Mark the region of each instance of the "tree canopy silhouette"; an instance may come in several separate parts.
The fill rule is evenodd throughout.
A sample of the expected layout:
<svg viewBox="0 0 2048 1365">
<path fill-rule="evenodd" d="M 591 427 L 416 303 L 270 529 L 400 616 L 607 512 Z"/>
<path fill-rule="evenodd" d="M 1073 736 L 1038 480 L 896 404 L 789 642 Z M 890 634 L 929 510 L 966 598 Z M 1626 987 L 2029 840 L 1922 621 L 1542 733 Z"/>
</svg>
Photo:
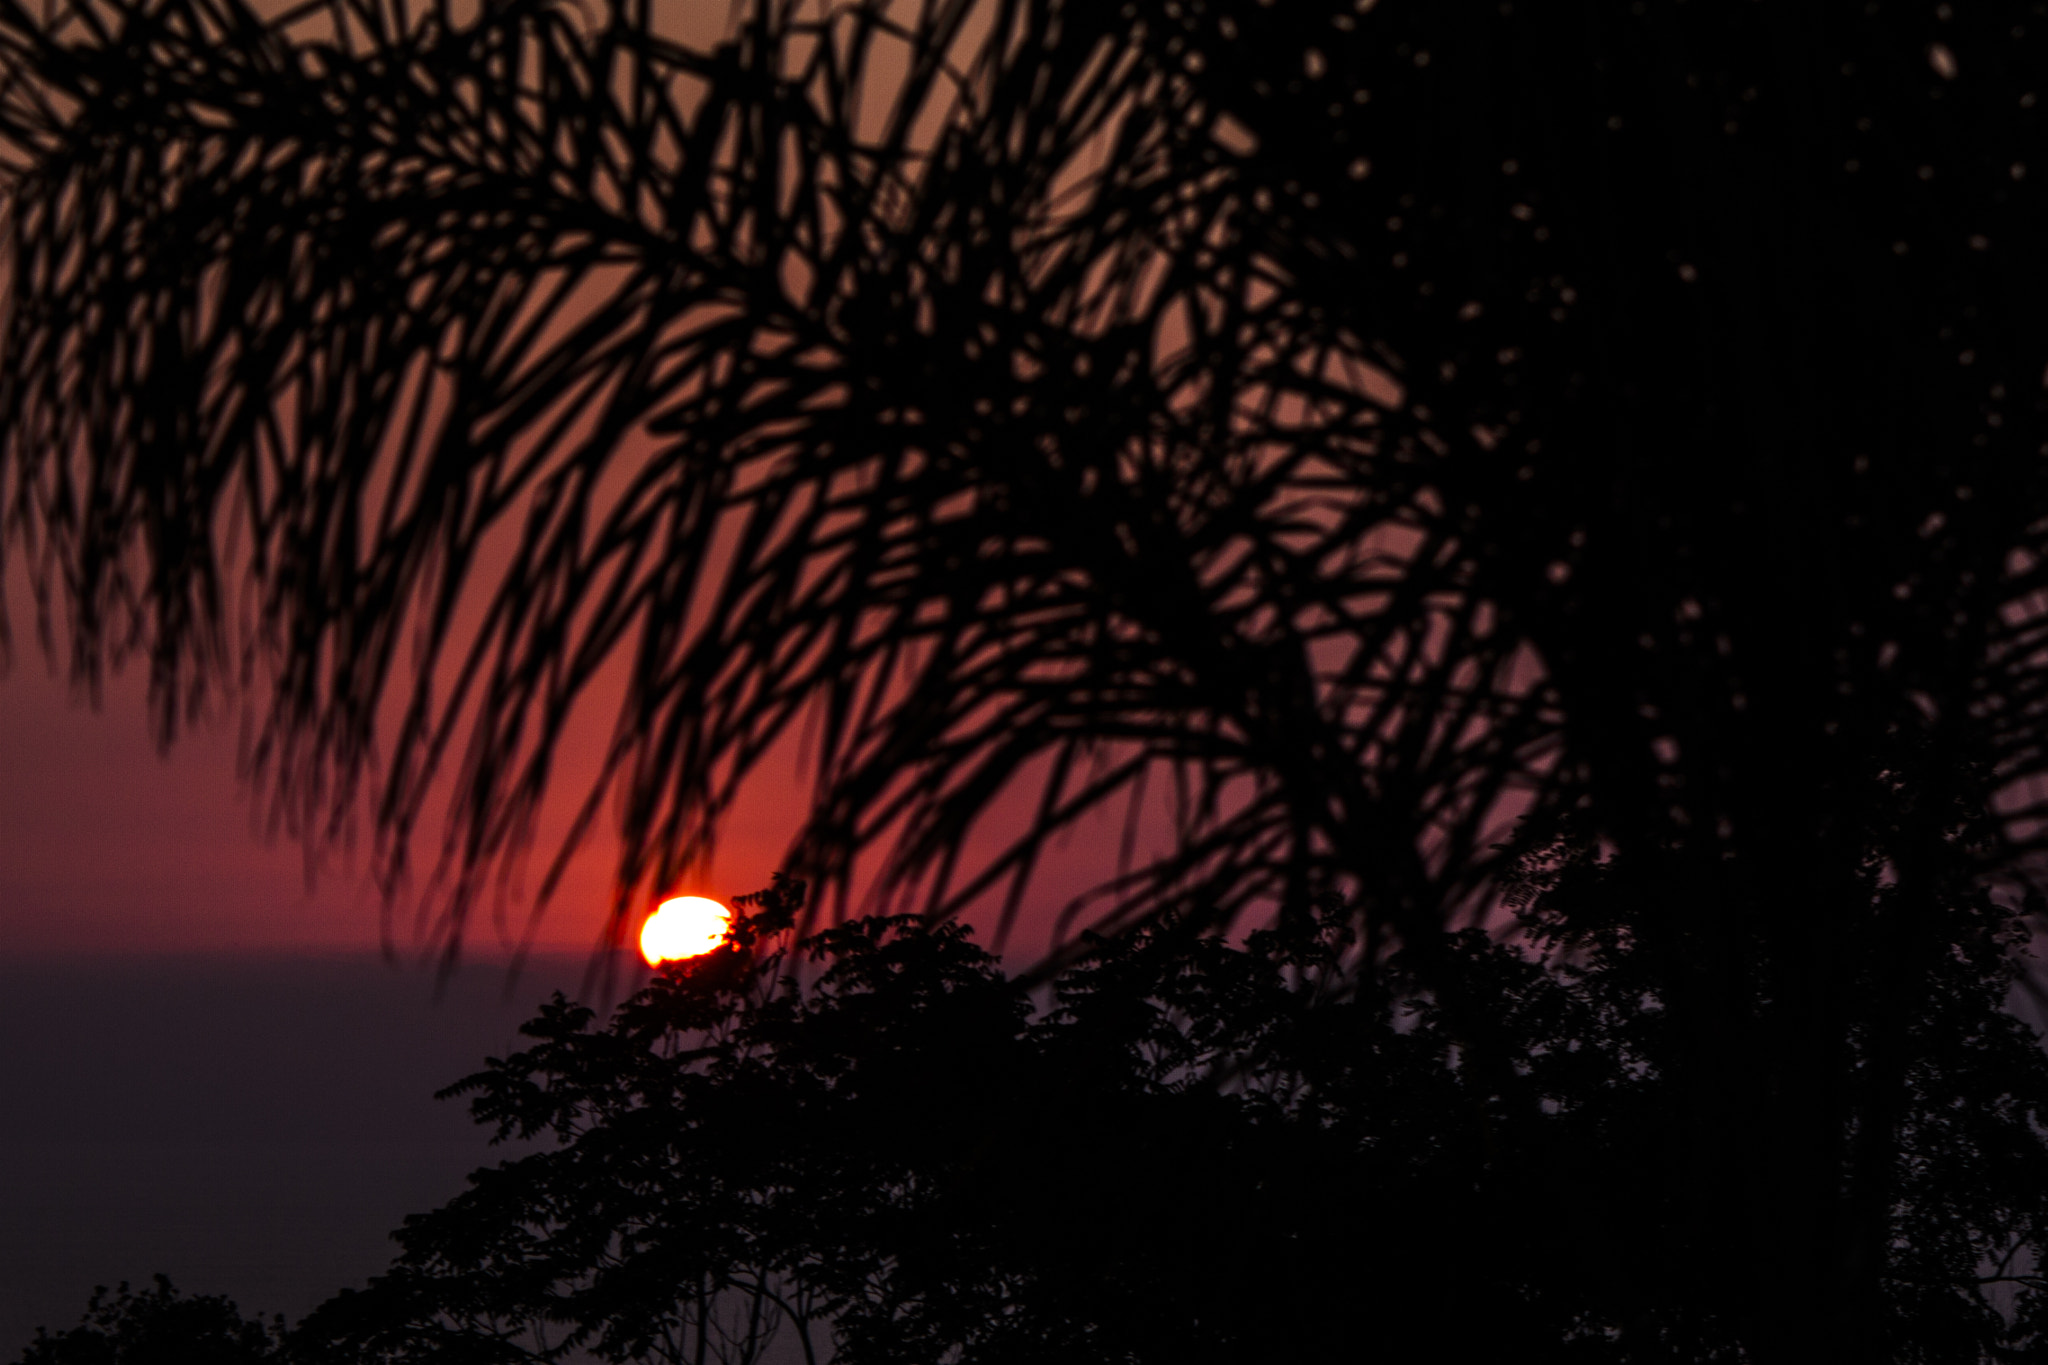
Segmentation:
<svg viewBox="0 0 2048 1365">
<path fill-rule="evenodd" d="M 408 1219 L 391 1272 L 328 1302 L 295 1329 L 294 1350 L 307 1362 L 447 1360 L 832 1361 L 845 1365 L 1456 1358 L 1597 1362 L 1747 1360 L 1754 1343 L 1733 1304 L 1654 1254 L 1686 1212 L 1659 1166 L 1677 1116 L 1672 1019 L 1624 927 L 1575 928 L 1613 887 L 1590 860 L 1545 877 L 1524 911 L 1521 948 L 1467 932 L 1450 944 L 1448 970 L 1495 1002 L 1485 1036 L 1466 1035 L 1400 961 L 1360 974 L 1355 916 L 1332 899 L 1311 918 L 1234 943 L 1169 922 L 1105 942 L 1037 999 L 959 928 L 912 917 L 864 919 L 793 940 L 795 887 L 754 899 L 730 951 L 664 973 L 605 1022 L 558 995 L 525 1029 L 533 1044 L 451 1088 L 498 1137 L 538 1140 L 540 1149 L 475 1174 L 468 1190 L 435 1212 Z M 1894 1363 L 2033 1359 L 2048 1331 L 2048 1289 L 2035 1259 L 2048 1239 L 2048 1186 L 2013 1176 L 2048 1159 L 2048 1061 L 2031 1032 L 2001 1010 L 2011 922 L 1982 903 L 1949 908 L 1961 944 L 1909 1034 L 1911 1078 L 1885 1231 L 1876 1338 Z"/>
<path fill-rule="evenodd" d="M 1668 991 L 1684 1105 L 1666 1178 L 1697 1197 L 1666 1251 L 1690 1273 L 1731 1275 L 1760 1360 L 1871 1352 L 1911 1030 L 1953 948 L 1944 911 L 1991 886 L 2030 887 L 2043 835 L 2043 270 L 2037 5 L 1322 3 L 756 0 L 700 33 L 640 2 L 315 0 L 268 15 L 242 0 L 80 0 L 0 9 L 8 244 L 0 359 L 5 541 L 67 623 L 80 669 L 144 653 L 167 730 L 218 681 L 242 678 L 259 700 L 254 759 L 316 836 L 368 799 L 395 875 L 440 774 L 452 781 L 454 907 L 530 838 L 579 701 L 617 707 L 579 831 L 618 799 L 621 903 L 700 860 L 736 790 L 779 740 L 811 727 L 814 789 L 791 865 L 843 888 L 869 849 L 884 893 L 941 913 L 998 890 L 1014 912 L 1047 840 L 1104 809 L 1171 825 L 1171 848 L 1105 891 L 1102 924 L 1193 906 L 1218 919 L 1340 888 L 1357 899 L 1373 949 L 1444 956 L 1444 1006 L 1478 1029 L 1489 1002 L 1457 999 L 1444 928 L 1489 906 L 1512 859 L 1555 838 L 1607 848 Z M 962 853 L 1019 791 L 1032 814 L 978 865 Z"/>
<path fill-rule="evenodd" d="M 182 1365 L 203 1360 L 212 1365 L 264 1365 L 278 1359 L 288 1335 L 282 1319 L 244 1318 L 237 1306 L 221 1295 L 181 1295 L 166 1276 L 157 1275 L 151 1288 L 137 1294 L 124 1281 L 110 1296 L 104 1285 L 95 1289 L 78 1325 L 53 1333 L 41 1328 L 19 1358 L 19 1365 Z"/>
<path fill-rule="evenodd" d="M 1171 920 L 1089 944 L 1081 962 L 1049 984 L 1006 975 L 963 926 L 899 915 L 800 934 L 800 884 L 742 899 L 730 947 L 664 971 L 606 1019 L 558 995 L 523 1029 L 531 1044 L 447 1089 L 514 1152 L 439 1209 L 406 1219 L 390 1271 L 331 1299 L 290 1330 L 246 1320 L 224 1299 L 98 1292 L 78 1328 L 37 1336 L 21 1365 L 170 1365 L 200 1358 L 297 1365 L 465 1361 L 976 1363 L 1496 1358 L 1615 1365 L 1755 1359 L 1758 1331 L 1735 1288 L 1748 1267 L 1690 1265 L 1656 1253 L 1691 1226 L 1689 1195 L 1663 1169 L 1686 1109 L 1679 1031 L 1610 861 L 1570 854 L 1525 864 L 1515 890 L 1520 941 L 1462 932 L 1431 967 L 1493 1005 L 1472 1033 L 1405 958 L 1364 961 L 1353 908 L 1327 897 L 1306 917 L 1232 942 Z M 2048 1061 L 2035 1034 L 2002 1008 L 2020 924 L 1983 897 L 1945 907 L 1951 953 L 1904 1038 L 1908 1077 L 1880 1224 L 1879 1303 L 1867 1336 L 1886 1362 L 1958 1365 L 2036 1359 L 2048 1334 L 2048 1187 L 2032 1175 L 2048 1155 Z"/>
</svg>

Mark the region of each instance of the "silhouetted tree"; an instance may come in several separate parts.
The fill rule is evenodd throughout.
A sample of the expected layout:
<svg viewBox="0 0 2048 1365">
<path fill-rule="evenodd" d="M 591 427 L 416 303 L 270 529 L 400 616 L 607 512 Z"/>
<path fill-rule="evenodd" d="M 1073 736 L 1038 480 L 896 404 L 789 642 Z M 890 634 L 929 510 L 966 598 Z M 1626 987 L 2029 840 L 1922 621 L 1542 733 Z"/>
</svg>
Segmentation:
<svg viewBox="0 0 2048 1365">
<path fill-rule="evenodd" d="M 124 1281 L 110 1298 L 104 1285 L 95 1289 L 78 1326 L 52 1334 L 41 1328 L 19 1359 L 19 1365 L 220 1365 L 266 1365 L 279 1359 L 286 1336 L 283 1319 L 244 1318 L 238 1308 L 226 1297 L 181 1295 L 166 1276 L 157 1275 L 152 1288 L 136 1294 Z"/>
<path fill-rule="evenodd" d="M 756 899 L 731 951 L 664 974 L 605 1023 L 558 995 L 525 1030 L 535 1043 L 452 1088 L 500 1138 L 540 1139 L 543 1149 L 473 1175 L 471 1189 L 434 1213 L 408 1219 L 391 1273 L 327 1303 L 296 1330 L 296 1348 L 312 1361 L 600 1359 L 759 1361 L 779 1333 L 785 1358 L 886 1362 L 1534 1359 L 1631 1362 L 1746 1359 L 1742 1322 L 1694 1294 L 1686 1268 L 1649 1253 L 1685 1215 L 1686 1193 L 1663 1182 L 1662 1151 L 1684 1111 L 1669 1068 L 1676 1042 L 1655 973 L 1620 921 L 1569 929 L 1560 902 L 1592 921 L 1617 889 L 1595 859 L 1549 866 L 1523 887 L 1525 942 L 1511 947 L 1470 932 L 1450 944 L 1450 972 L 1494 1002 L 1487 1037 L 1467 1037 L 1402 963 L 1361 972 L 1352 913 L 1332 900 L 1303 922 L 1233 943 L 1168 922 L 1107 942 L 1036 999 L 958 928 L 905 917 L 856 921 L 792 942 L 793 887 Z M 2031 1258 L 2048 1240 L 2048 1197 L 2024 1175 L 2048 1156 L 2048 1056 L 2000 1004 L 2012 977 L 2006 916 L 1981 903 L 1953 908 L 1959 953 L 1908 1030 L 1910 1088 L 1882 1231 L 1878 1341 L 1898 1363 L 2033 1358 L 2048 1328 L 2048 1291 Z"/>
<path fill-rule="evenodd" d="M 1099 903 L 1109 923 L 1196 904 L 1216 919 L 1342 886 L 1364 911 L 1369 951 L 1406 951 L 1470 1033 L 1493 1003 L 1458 997 L 1447 927 L 1491 904 L 1504 862 L 1555 837 L 1607 847 L 1674 1020 L 1679 1103 L 1663 1179 L 1689 1202 L 1658 1253 L 1736 1319 L 1759 1360 L 1879 1359 L 1884 1218 L 1911 1085 L 1908 1040 L 1955 948 L 1949 907 L 2031 878 L 2042 835 L 2044 270 L 2037 5 L 1507 3 L 1086 3 L 1034 0 L 742 4 L 713 32 L 640 3 L 318 1 L 268 17 L 240 0 L 82 0 L 0 12 L 10 271 L 0 359 L 6 540 L 68 623 L 80 669 L 145 651 L 167 730 L 212 682 L 245 674 L 261 700 L 255 759 L 313 834 L 345 818 L 366 783 L 393 874 L 439 772 L 455 785 L 449 861 L 462 889 L 526 844 L 577 703 L 619 704 L 582 830 L 612 792 L 622 813 L 621 901 L 700 860 L 735 789 L 780 739 L 813 727 L 816 785 L 794 864 L 844 887 L 857 852 L 880 848 L 879 886 L 944 913 L 1005 884 L 1013 911 L 1046 840 L 1121 802 L 1142 835 L 1149 792 L 1173 840 Z M 1033 814 L 984 865 L 961 864 L 971 834 L 1020 789 Z"/>
</svg>

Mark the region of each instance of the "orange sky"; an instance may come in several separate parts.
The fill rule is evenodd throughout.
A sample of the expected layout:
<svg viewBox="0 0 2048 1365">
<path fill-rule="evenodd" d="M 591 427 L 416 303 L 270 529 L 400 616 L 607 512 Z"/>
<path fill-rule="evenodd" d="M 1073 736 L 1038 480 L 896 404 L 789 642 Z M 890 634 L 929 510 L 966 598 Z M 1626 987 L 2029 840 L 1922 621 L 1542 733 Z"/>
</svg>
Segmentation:
<svg viewBox="0 0 2048 1365">
<path fill-rule="evenodd" d="M 33 640 L 17 562 L 7 587 L 16 640 L 14 667 L 0 681 L 0 954 L 115 950 L 251 953 L 364 949 L 378 945 L 383 906 L 370 882 L 367 849 L 329 860 L 309 891 L 301 849 L 289 839 L 266 843 L 236 769 L 237 723 L 232 715 L 181 738 L 169 756 L 159 756 L 149 735 L 141 676 L 114 679 L 97 714 L 72 701 Z M 723 830 L 717 862 L 702 883 L 667 889 L 727 897 L 765 886 L 805 809 L 788 745 L 784 757 L 754 777 L 748 797 Z M 1121 815 L 1108 813 L 1049 858 L 1013 942 L 1020 954 L 1043 946 L 1057 907 L 1114 871 Z M 552 903 L 535 946 L 583 952 L 598 939 L 609 905 L 612 845 L 605 827 Z M 602 697 L 580 709 L 558 758 L 551 814 L 559 817 L 585 790 L 608 727 Z M 517 938 L 527 906 L 515 902 L 503 933 L 489 923 L 475 925 L 467 941 L 486 954 Z M 686 37 L 700 44 L 715 40 L 726 9 L 708 5 L 679 12 Z M 1028 819 L 1031 796 L 1020 792 L 991 812 L 998 823 Z M 401 952 L 421 950 L 411 914 L 400 912 L 393 945 Z M 894 56 L 880 53 L 869 96 L 881 101 Z M 554 846 L 544 832 L 532 872 L 536 883 Z M 432 867 L 432 843 L 415 849 L 414 864 Z M 520 519 L 511 517 L 504 534 L 515 541 Z"/>
<path fill-rule="evenodd" d="M 111 681 L 97 712 L 75 697 L 33 640 L 33 616 L 17 579 L 8 604 L 16 651 L 12 666 L 0 679 L 0 955 L 115 952 L 264 954 L 366 950 L 379 946 L 382 909 L 364 854 L 330 857 L 309 889 L 301 847 L 290 839 L 265 840 L 249 792 L 237 773 L 238 723 L 230 716 L 182 735 L 168 755 L 160 755 L 149 733 L 143 674 L 133 669 Z M 774 868 L 794 810 L 788 791 L 767 792 L 737 819 L 708 886 L 687 888 L 725 897 L 763 887 Z M 611 846 L 601 841 L 583 855 L 568 884 L 551 905 L 535 945 L 544 950 L 584 953 L 597 941 L 608 905 Z M 501 956 L 511 938 L 482 923 L 468 941 L 481 957 Z M 402 956 L 420 951 L 409 916 L 396 920 L 394 945 Z"/>
<path fill-rule="evenodd" d="M 236 767 L 238 728 L 231 717 L 184 734 L 168 755 L 159 754 L 149 734 L 142 675 L 132 670 L 112 680 L 97 712 L 72 697 L 32 639 L 32 619 L 18 593 L 10 604 L 16 651 L 13 667 L 0 680 L 0 956 L 118 952 L 236 954 L 358 952 L 379 946 L 382 909 L 363 854 L 330 857 L 309 889 L 301 848 L 289 839 L 265 840 Z M 718 863 L 704 884 L 681 889 L 726 898 L 765 886 L 804 808 L 792 773 L 763 772 L 722 838 Z M 1108 816 L 1051 857 L 1012 943 L 1028 957 L 1045 945 L 1053 911 L 1112 869 L 1118 822 Z M 543 919 L 537 948 L 582 954 L 595 945 L 608 907 L 611 843 L 603 837 L 585 854 Z M 466 940 L 479 957 L 499 957 L 512 938 L 481 922 Z M 409 917 L 399 916 L 393 944 L 403 957 L 423 951 Z"/>
<path fill-rule="evenodd" d="M 378 945 L 380 906 L 361 865 L 334 867 L 308 890 L 300 851 L 287 841 L 266 846 L 254 827 L 253 809 L 236 776 L 236 730 L 224 723 L 187 737 L 166 757 L 159 757 L 148 733 L 140 678 L 118 678 L 97 714 L 71 700 L 37 653 L 21 650 L 0 687 L 0 954 L 124 951 L 255 953 L 364 949 Z M 549 931 L 574 936 L 573 916 L 566 906 Z M 595 931 L 585 917 L 584 942 Z"/>
</svg>

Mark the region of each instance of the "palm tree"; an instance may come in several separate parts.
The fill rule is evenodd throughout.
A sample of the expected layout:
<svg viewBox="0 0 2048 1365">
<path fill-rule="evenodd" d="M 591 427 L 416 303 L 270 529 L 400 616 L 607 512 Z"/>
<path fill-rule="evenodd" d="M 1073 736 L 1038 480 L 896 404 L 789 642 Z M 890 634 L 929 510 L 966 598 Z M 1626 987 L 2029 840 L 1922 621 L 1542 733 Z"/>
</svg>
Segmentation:
<svg viewBox="0 0 2048 1365">
<path fill-rule="evenodd" d="M 457 867 L 470 874 L 522 847 L 575 705 L 601 690 L 618 715 L 599 785 L 623 798 L 623 887 L 667 883 L 703 856 L 735 786 L 786 731 L 814 726 L 816 802 L 793 859 L 844 884 L 852 852 L 888 840 L 882 886 L 950 911 L 1005 880 L 1020 890 L 1046 837 L 1095 809 L 1179 782 L 1178 852 L 1122 891 L 1125 916 L 1198 885 L 1219 914 L 1370 865 L 1390 923 L 1427 924 L 1472 890 L 1487 819 L 1516 779 L 1544 786 L 1553 734 L 1518 644 L 1464 588 L 1451 522 L 1423 473 L 1433 459 L 1384 366 L 1299 304 L 1212 111 L 1114 23 L 1040 6 L 941 3 L 900 29 L 875 8 L 760 7 L 718 42 L 690 46 L 629 5 L 587 24 L 559 4 L 490 5 L 466 23 L 437 7 L 314 5 L 267 22 L 238 5 L 97 5 L 10 28 L 15 296 L 9 314 L 10 523 L 48 591 L 61 583 L 83 665 L 145 641 L 166 728 L 200 691 L 245 666 L 266 685 L 265 771 L 309 818 L 348 810 L 384 741 L 374 806 L 395 869 L 438 773 L 456 769 Z M 986 868 L 958 868 L 961 839 L 1009 785 L 1037 792 L 1037 819 Z"/>
<path fill-rule="evenodd" d="M 845 891 L 866 865 L 879 896 L 945 914 L 994 893 L 1014 916 L 1049 840 L 1106 809 L 1173 840 L 1074 911 L 1114 925 L 1193 903 L 1219 921 L 1338 888 L 1359 898 L 1373 947 L 1429 961 L 1450 923 L 1486 912 L 1508 859 L 1595 846 L 1612 856 L 1635 935 L 1666 975 L 1689 1106 L 1668 1161 L 1693 1215 L 1666 1253 L 1768 1361 L 1882 1354 L 1871 1336 L 1905 1078 L 1901 1034 L 1954 932 L 1949 906 L 2031 880 L 2043 764 L 2043 279 L 2032 9 L 1811 6 L 1074 4 L 1063 0 L 753 0 L 718 24 L 638 3 L 312 1 L 268 15 L 244 0 L 84 0 L 1 10 L 9 241 L 0 394 L 6 540 L 68 629 L 80 670 L 146 653 L 165 732 L 214 687 L 243 684 L 261 712 L 255 754 L 276 795 L 316 837 L 368 800 L 394 878 L 440 778 L 451 783 L 451 924 L 528 844 L 578 708 L 616 719 L 574 834 L 618 802 L 621 902 L 702 860 L 735 793 L 779 741 L 808 737 L 814 786 L 791 864 Z M 1032 813 L 978 864 L 961 854 L 1020 794 Z M 1446 1001 L 1485 1058 L 1486 1001 Z"/>
</svg>

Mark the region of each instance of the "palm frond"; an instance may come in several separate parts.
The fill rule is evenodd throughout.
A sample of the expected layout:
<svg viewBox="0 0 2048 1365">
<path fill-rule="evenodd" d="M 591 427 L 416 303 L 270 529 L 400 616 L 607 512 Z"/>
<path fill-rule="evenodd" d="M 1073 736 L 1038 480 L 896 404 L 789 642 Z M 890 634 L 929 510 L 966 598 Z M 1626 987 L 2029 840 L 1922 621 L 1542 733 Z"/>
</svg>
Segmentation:
<svg viewBox="0 0 2048 1365">
<path fill-rule="evenodd" d="M 575 837 L 618 803 L 622 893 L 667 883 L 704 859 L 738 788 L 794 726 L 814 727 L 814 809 L 793 842 L 794 866 L 849 888 L 862 851 L 879 850 L 877 892 L 948 913 L 1007 884 L 1011 915 L 1049 839 L 1093 813 L 1179 789 L 1174 852 L 1119 885 L 1115 915 L 1198 894 L 1222 916 L 1317 885 L 1372 882 L 1387 926 L 1430 925 L 1474 895 L 1504 810 L 1554 781 L 1556 729 L 1528 651 L 1472 593 L 1467 560 L 1431 475 L 1447 450 L 1365 339 L 1304 304 L 1212 107 L 1124 20 L 1050 3 L 933 1 L 900 26 L 881 5 L 753 7 L 723 40 L 691 46 L 630 5 L 587 21 L 552 3 L 490 3 L 465 20 L 444 8 L 332 0 L 271 19 L 230 0 L 119 0 L 8 22 L 11 278 L 0 402 L 12 479 L 8 523 L 71 612 L 82 665 L 146 648 L 165 728 L 235 666 L 268 699 L 255 760 L 315 838 L 370 799 L 387 876 L 401 873 L 438 779 L 454 778 L 449 858 L 458 920 L 485 875 L 526 848 L 579 708 L 618 707 Z M 1038 812 L 984 868 L 956 867 L 961 846 L 1020 787 Z"/>
</svg>

